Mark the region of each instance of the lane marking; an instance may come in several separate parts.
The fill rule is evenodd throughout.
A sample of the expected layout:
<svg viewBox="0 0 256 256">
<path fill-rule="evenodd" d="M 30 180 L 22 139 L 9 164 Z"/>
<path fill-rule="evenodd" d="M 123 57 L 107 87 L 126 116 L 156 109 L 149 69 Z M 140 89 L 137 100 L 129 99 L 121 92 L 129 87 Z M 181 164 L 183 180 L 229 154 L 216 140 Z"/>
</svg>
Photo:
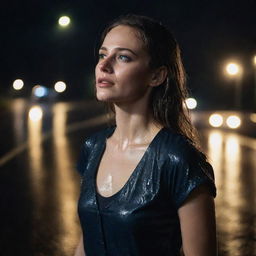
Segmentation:
<svg viewBox="0 0 256 256">
<path fill-rule="evenodd" d="M 239 145 L 242 146 L 249 148 L 250 148 L 256 151 L 256 139 L 254 138 L 243 135 L 237 134 L 238 133 L 223 131 L 219 130 L 217 131 L 221 131 L 222 134 L 226 136 L 228 135 L 229 136 L 235 136 L 237 137 L 239 141 Z M 211 129 L 202 129 L 205 130 L 208 135 Z M 211 130 L 215 130 L 217 129 L 213 129 Z"/>
<path fill-rule="evenodd" d="M 28 147 L 28 143 L 26 142 L 18 146 L 12 150 L 10 151 L 0 158 L 0 167 L 12 159 L 17 155 L 21 153 Z"/>
</svg>

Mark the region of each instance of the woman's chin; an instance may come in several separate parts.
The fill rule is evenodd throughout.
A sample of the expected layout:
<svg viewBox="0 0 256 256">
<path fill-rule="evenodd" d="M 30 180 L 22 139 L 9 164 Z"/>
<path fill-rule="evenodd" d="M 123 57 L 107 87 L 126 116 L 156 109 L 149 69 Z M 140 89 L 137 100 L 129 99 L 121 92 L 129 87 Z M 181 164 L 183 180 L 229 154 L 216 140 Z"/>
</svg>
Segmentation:
<svg viewBox="0 0 256 256">
<path fill-rule="evenodd" d="M 96 97 L 98 101 L 107 102 L 112 102 L 111 98 L 105 95 L 96 95 Z"/>
</svg>

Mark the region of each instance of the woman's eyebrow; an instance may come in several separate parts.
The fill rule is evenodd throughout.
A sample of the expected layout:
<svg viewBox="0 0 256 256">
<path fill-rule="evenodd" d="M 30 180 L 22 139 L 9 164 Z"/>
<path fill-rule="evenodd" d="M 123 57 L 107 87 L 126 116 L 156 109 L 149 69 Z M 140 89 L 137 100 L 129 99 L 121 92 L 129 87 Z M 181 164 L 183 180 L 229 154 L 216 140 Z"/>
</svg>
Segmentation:
<svg viewBox="0 0 256 256">
<path fill-rule="evenodd" d="M 119 51 L 124 51 L 125 50 L 130 52 L 136 56 L 138 56 L 135 52 L 128 48 L 116 47 L 118 48 L 113 48 Z M 108 51 L 107 50 L 107 48 L 103 46 L 99 49 L 102 50 Z"/>
</svg>

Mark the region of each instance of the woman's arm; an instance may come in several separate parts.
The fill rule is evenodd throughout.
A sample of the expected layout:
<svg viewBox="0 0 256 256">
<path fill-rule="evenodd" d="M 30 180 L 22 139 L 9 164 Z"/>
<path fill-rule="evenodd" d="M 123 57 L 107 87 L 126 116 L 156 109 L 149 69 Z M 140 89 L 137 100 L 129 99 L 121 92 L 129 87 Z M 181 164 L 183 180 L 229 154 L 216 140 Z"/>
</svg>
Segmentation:
<svg viewBox="0 0 256 256">
<path fill-rule="evenodd" d="M 73 256 L 86 256 L 86 255 L 84 251 L 83 236 L 82 234 L 81 237 L 75 252 L 75 255 Z"/>
<path fill-rule="evenodd" d="M 185 256 L 216 256 L 217 254 L 216 224 L 215 217 L 215 212 L 214 199 L 209 192 L 208 188 L 203 185 L 191 192 L 189 196 L 182 206 L 179 208 L 178 212 L 180 220 L 182 237 L 183 249 Z"/>
</svg>

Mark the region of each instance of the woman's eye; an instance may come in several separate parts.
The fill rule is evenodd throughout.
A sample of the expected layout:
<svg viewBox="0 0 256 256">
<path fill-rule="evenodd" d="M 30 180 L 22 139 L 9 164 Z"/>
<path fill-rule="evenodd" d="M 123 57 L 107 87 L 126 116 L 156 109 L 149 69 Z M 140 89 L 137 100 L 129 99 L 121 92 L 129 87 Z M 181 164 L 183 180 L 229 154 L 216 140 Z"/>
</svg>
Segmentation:
<svg viewBox="0 0 256 256">
<path fill-rule="evenodd" d="M 98 57 L 99 59 L 103 59 L 105 55 L 101 53 L 99 53 Z"/>
<path fill-rule="evenodd" d="M 132 59 L 131 58 L 127 56 L 123 55 L 119 55 L 118 57 L 121 61 L 128 62 Z"/>
</svg>

